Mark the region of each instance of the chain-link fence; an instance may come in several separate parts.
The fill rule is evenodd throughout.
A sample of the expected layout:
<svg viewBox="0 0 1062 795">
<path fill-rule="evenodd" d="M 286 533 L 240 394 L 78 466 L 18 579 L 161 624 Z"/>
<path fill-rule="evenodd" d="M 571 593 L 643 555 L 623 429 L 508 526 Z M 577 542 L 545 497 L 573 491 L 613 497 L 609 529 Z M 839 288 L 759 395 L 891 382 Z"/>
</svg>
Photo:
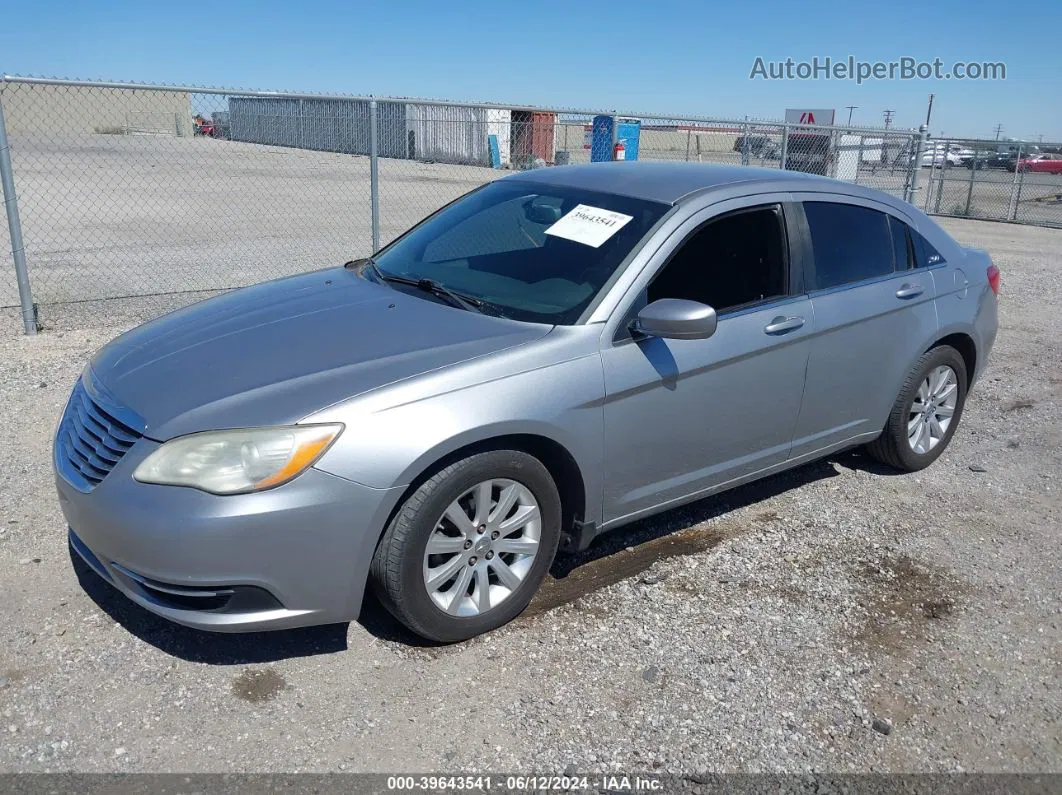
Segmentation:
<svg viewBox="0 0 1062 795">
<path fill-rule="evenodd" d="M 933 139 L 926 144 L 920 165 L 926 173 L 925 190 L 918 203 L 927 213 L 1052 226 L 1062 226 L 1062 144 L 1041 142 L 1035 143 L 974 139 Z"/>
<path fill-rule="evenodd" d="M 149 317 L 214 292 L 339 263 L 368 254 L 444 204 L 508 171 L 618 159 L 661 160 L 783 168 L 818 173 L 880 189 L 940 212 L 996 217 L 981 197 L 1008 172 L 918 167 L 928 157 L 932 165 L 936 143 L 922 156 L 918 131 L 835 127 L 803 127 L 784 123 L 439 102 L 5 77 L 0 80 L 0 104 L 7 127 L 0 151 L 9 223 L 3 226 L 4 274 L 0 279 L 0 306 L 22 306 L 27 330 L 76 309 L 98 318 L 135 299 L 136 319 Z M 1062 222 L 1062 210 L 1043 201 L 1040 216 L 1027 209 L 1031 183 L 1046 178 L 1018 170 L 1016 212 L 1008 204 L 998 216 L 1044 223 Z"/>
</svg>

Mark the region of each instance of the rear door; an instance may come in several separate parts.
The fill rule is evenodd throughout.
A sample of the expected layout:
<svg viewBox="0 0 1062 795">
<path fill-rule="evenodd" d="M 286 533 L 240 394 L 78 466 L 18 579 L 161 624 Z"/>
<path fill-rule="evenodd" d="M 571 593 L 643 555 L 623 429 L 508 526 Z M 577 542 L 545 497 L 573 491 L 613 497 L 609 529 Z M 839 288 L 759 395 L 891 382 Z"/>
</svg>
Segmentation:
<svg viewBox="0 0 1062 795">
<path fill-rule="evenodd" d="M 908 370 L 924 342 L 937 327 L 933 268 L 917 268 L 913 235 L 905 221 L 887 206 L 849 197 L 806 194 L 802 206 L 812 253 L 804 268 L 817 327 L 811 345 L 804 395 L 794 437 L 792 458 L 825 450 L 859 438 L 871 438 L 881 431 Z"/>
</svg>

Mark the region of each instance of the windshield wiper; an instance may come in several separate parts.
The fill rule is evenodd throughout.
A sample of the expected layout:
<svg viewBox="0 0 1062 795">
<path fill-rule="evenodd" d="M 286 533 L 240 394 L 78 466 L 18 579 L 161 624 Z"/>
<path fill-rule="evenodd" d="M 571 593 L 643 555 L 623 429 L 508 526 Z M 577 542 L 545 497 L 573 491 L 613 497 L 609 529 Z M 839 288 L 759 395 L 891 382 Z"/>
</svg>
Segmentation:
<svg viewBox="0 0 1062 795">
<path fill-rule="evenodd" d="M 486 302 L 474 297 L 459 293 L 434 280 L 426 278 L 412 278 L 383 272 L 370 257 L 367 263 L 375 278 L 385 282 L 413 286 L 421 290 L 445 299 L 453 305 L 466 310 L 478 313 L 483 313 L 483 307 Z"/>
</svg>

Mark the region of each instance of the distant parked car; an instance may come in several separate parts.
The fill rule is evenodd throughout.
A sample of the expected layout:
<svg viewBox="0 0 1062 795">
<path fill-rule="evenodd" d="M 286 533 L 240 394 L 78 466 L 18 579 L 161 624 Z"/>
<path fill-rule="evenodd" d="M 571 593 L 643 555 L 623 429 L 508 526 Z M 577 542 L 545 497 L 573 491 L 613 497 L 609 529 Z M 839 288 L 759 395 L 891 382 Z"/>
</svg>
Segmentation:
<svg viewBox="0 0 1062 795">
<path fill-rule="evenodd" d="M 765 159 L 777 159 L 781 154 L 777 143 L 767 135 L 742 135 L 737 137 L 733 148 L 734 152 L 746 153 L 750 156 Z"/>
<path fill-rule="evenodd" d="M 193 120 L 193 131 L 194 135 L 199 136 L 213 137 L 215 134 L 215 129 L 213 123 L 209 120 L 199 117 L 195 117 Z"/>
<path fill-rule="evenodd" d="M 1016 156 L 1008 152 L 980 152 L 967 159 L 963 164 L 968 168 L 977 170 L 988 169 L 1005 169 L 1014 170 L 1014 163 Z"/>
<path fill-rule="evenodd" d="M 1013 171 L 1062 174 L 1062 155 L 1050 154 L 1039 154 L 1029 157 L 1015 159 L 1007 166 L 1008 170 Z"/>
<path fill-rule="evenodd" d="M 1039 145 L 1025 142 L 1015 141 L 1009 141 L 997 144 L 996 150 L 1001 153 L 1005 153 L 1013 157 L 1030 157 L 1043 153 Z"/>
<path fill-rule="evenodd" d="M 972 149 L 955 144 L 948 144 L 944 142 L 930 142 L 922 156 L 921 164 L 923 167 L 938 166 L 949 167 L 961 165 L 966 165 L 968 161 L 975 157 L 975 153 Z"/>
<path fill-rule="evenodd" d="M 962 247 L 915 206 L 873 189 L 793 171 L 679 163 L 619 162 L 521 171 L 475 190 L 435 213 L 370 258 L 230 292 L 133 328 L 98 352 L 78 379 L 56 433 L 53 457 L 60 503 L 74 553 L 127 598 L 162 617 L 200 629 L 235 632 L 347 621 L 357 617 L 369 584 L 396 618 L 423 637 L 451 643 L 497 628 L 523 612 L 562 548 L 583 550 L 597 535 L 626 523 L 860 445 L 884 464 L 909 473 L 928 467 L 944 452 L 960 423 L 967 393 L 983 372 L 996 335 L 999 271 L 985 252 Z M 955 461 L 930 479 L 946 488 Z M 933 496 L 922 494 L 932 522 Z"/>
<path fill-rule="evenodd" d="M 201 116 L 197 116 L 193 118 L 193 129 L 194 135 L 215 138 L 223 138 L 228 137 L 228 113 L 216 113 L 213 118 L 208 119 Z"/>
<path fill-rule="evenodd" d="M 920 162 L 921 167 L 945 167 L 959 166 L 964 164 L 964 159 L 958 152 L 949 150 L 939 149 L 925 151 Z"/>
</svg>

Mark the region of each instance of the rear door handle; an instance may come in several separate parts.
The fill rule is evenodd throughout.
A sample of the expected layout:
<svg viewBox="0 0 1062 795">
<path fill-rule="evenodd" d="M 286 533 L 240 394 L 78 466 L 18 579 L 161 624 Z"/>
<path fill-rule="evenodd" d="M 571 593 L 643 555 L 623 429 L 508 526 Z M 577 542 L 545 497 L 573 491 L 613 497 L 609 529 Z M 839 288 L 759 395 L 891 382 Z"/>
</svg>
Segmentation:
<svg viewBox="0 0 1062 795">
<path fill-rule="evenodd" d="M 920 285 L 904 283 L 895 293 L 897 298 L 904 299 L 914 298 L 920 295 L 924 292 L 924 288 Z"/>
<path fill-rule="evenodd" d="M 768 325 L 764 327 L 764 332 L 771 335 L 778 335 L 790 332 L 800 328 L 805 324 L 805 318 L 801 317 L 792 317 L 778 316 L 771 321 Z"/>
</svg>

